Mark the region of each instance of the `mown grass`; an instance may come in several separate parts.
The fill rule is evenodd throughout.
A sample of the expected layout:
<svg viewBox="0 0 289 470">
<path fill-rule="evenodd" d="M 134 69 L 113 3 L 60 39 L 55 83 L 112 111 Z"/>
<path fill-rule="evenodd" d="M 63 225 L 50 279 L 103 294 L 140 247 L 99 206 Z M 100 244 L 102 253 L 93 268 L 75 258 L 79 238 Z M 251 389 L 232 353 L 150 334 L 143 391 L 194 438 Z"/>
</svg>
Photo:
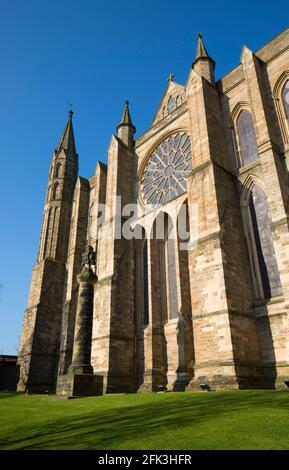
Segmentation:
<svg viewBox="0 0 289 470">
<path fill-rule="evenodd" d="M 139 449 L 143 450 L 154 449 L 192 450 L 199 449 L 289 449 L 289 393 L 280 391 L 237 391 L 239 392 L 178 393 L 115 395 L 64 401 L 46 401 L 37 395 L 28 396 L 0 393 L 0 449 L 104 449 L 108 450 L 119 449 Z"/>
</svg>

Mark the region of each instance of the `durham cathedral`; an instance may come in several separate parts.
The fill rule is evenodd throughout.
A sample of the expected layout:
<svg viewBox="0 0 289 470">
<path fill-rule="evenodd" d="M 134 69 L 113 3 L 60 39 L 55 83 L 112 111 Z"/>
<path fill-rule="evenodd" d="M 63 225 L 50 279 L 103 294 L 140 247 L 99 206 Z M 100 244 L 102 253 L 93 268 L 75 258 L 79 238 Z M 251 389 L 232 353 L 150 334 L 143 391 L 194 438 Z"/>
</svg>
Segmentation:
<svg viewBox="0 0 289 470">
<path fill-rule="evenodd" d="M 257 388 L 283 388 L 289 377 L 289 28 L 254 53 L 244 45 L 239 65 L 217 81 L 215 77 L 215 62 L 207 50 L 200 33 L 186 84 L 177 83 L 172 74 L 147 132 L 135 138 L 136 129 L 126 100 L 121 119 L 109 143 L 107 163 L 97 162 L 94 174 L 87 179 L 78 175 L 78 155 L 73 129 L 73 111 L 69 113 L 68 122 L 51 159 L 37 261 L 33 269 L 29 300 L 25 313 L 19 353 L 20 375 L 18 390 L 40 393 L 54 393 L 62 397 L 138 392 L 187 391 Z M 180 213 L 185 227 L 185 236 L 179 235 Z M 158 237 L 157 224 L 163 225 L 163 237 Z M 131 206 L 138 208 L 132 219 L 130 212 Z"/>
</svg>

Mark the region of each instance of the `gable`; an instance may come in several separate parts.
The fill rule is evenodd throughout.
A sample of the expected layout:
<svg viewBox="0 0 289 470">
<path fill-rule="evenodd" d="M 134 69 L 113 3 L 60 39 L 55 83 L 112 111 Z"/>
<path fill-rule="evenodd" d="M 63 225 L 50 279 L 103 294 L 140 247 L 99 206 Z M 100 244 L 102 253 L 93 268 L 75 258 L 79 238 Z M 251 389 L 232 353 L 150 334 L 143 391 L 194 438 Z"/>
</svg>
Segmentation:
<svg viewBox="0 0 289 470">
<path fill-rule="evenodd" d="M 161 101 L 150 127 L 154 126 L 157 123 L 166 117 L 170 114 L 182 104 L 186 99 L 185 91 L 185 87 L 172 81 L 168 84 Z"/>
</svg>

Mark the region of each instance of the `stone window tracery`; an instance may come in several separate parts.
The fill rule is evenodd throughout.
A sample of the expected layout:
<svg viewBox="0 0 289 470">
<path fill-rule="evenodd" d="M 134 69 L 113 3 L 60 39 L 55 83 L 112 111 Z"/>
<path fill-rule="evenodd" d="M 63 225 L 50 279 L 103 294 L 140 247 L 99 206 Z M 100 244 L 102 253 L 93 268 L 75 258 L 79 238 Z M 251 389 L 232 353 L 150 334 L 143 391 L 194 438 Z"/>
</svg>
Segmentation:
<svg viewBox="0 0 289 470">
<path fill-rule="evenodd" d="M 247 109 L 243 109 L 240 113 L 238 117 L 236 125 L 238 137 L 239 147 L 240 152 L 241 156 L 242 164 L 245 165 L 252 163 L 258 159 L 258 152 L 255 131 L 251 113 Z"/>
<path fill-rule="evenodd" d="M 171 113 L 176 109 L 182 104 L 182 96 L 180 95 L 176 95 L 178 96 L 171 95 L 168 100 L 166 104 L 163 108 L 162 115 L 163 113 L 163 118 L 167 116 L 167 115 Z"/>
<path fill-rule="evenodd" d="M 271 231 L 271 223 L 268 204 L 266 195 L 262 188 L 255 184 L 248 192 L 246 202 L 243 206 L 243 218 L 248 251 L 251 268 L 252 277 L 256 300 L 268 300 L 272 297 L 277 296 L 282 294 L 282 289 Z"/>
<path fill-rule="evenodd" d="M 289 122 L 289 80 L 287 80 L 284 85 L 282 91 L 282 100 L 286 117 Z"/>
<path fill-rule="evenodd" d="M 187 184 L 186 179 L 192 170 L 192 156 L 190 138 L 186 132 L 174 134 L 163 141 L 155 150 L 149 159 L 145 167 L 141 182 L 141 190 L 144 201 L 149 205 L 159 206 L 168 202 L 186 192 L 187 188 Z"/>
<path fill-rule="evenodd" d="M 168 109 L 168 113 L 170 113 L 174 110 L 176 109 L 176 100 L 174 96 L 170 96 L 169 100 L 168 101 L 167 107 Z"/>
</svg>

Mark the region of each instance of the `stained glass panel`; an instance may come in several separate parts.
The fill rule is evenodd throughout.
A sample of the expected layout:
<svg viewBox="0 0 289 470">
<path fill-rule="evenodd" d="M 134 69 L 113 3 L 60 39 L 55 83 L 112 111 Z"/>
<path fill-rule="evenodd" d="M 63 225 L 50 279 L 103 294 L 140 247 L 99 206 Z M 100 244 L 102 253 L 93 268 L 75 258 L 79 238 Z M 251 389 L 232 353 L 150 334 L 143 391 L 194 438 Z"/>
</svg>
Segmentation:
<svg viewBox="0 0 289 470">
<path fill-rule="evenodd" d="M 287 80 L 283 88 L 282 92 L 282 96 L 283 104 L 287 119 L 289 120 L 289 80 Z"/>
<path fill-rule="evenodd" d="M 160 144 L 151 156 L 147 163 L 142 177 L 141 186 L 143 198 L 148 205 L 160 205 L 168 202 L 172 199 L 186 192 L 187 187 L 186 178 L 192 170 L 192 159 L 190 139 L 187 133 L 179 133 L 171 136 Z M 152 162 L 154 162 L 154 167 L 156 171 L 153 172 L 149 169 L 152 168 Z"/>
<path fill-rule="evenodd" d="M 254 126 L 251 114 L 248 110 L 242 110 L 238 118 L 237 123 L 237 130 L 239 139 L 240 151 L 244 166 L 252 163 L 258 159 L 258 152 Z"/>
<path fill-rule="evenodd" d="M 176 101 L 174 96 L 171 96 L 168 101 L 167 110 L 168 108 L 168 113 L 171 113 L 175 108 L 176 110 Z"/>
</svg>

